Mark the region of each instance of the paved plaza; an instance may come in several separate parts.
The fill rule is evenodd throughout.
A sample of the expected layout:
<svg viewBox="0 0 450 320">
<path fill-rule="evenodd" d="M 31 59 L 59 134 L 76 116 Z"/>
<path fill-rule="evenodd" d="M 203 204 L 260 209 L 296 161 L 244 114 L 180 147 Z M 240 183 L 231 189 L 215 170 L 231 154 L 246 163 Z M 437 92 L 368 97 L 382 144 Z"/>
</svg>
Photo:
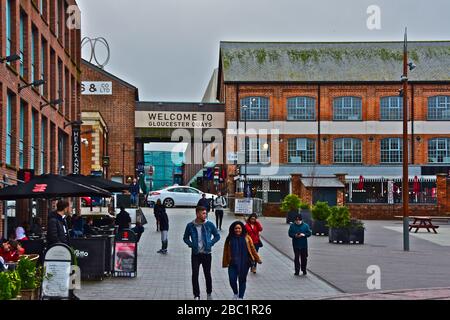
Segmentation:
<svg viewBox="0 0 450 320">
<path fill-rule="evenodd" d="M 191 280 L 190 250 L 184 243 L 182 239 L 186 224 L 194 219 L 195 215 L 194 209 L 176 209 L 168 210 L 170 223 L 169 240 L 169 252 L 166 256 L 155 253 L 161 248 L 160 233 L 156 232 L 154 221 L 153 210 L 145 208 L 144 211 L 149 222 L 139 244 L 138 263 L 138 274 L 137 278 L 128 279 L 112 278 L 99 282 L 83 282 L 82 290 L 77 291 L 77 295 L 83 300 L 177 300 L 193 300 Z M 318 299 L 338 295 L 340 292 L 314 275 L 309 275 L 305 277 L 295 277 L 293 261 L 277 250 L 266 242 L 260 251 L 263 263 L 258 268 L 258 274 L 249 274 L 245 300 L 289 300 Z M 235 220 L 234 216 L 225 214 L 221 241 L 213 248 L 213 263 L 212 267 L 213 287 L 213 297 L 217 300 L 230 300 L 233 294 L 228 282 L 228 276 L 227 269 L 222 268 L 222 258 L 224 241 L 228 233 L 228 226 Z M 204 277 L 201 271 L 200 276 L 200 286 L 202 294 L 202 300 L 206 298 Z M 214 220 L 214 213 L 209 217 Z"/>
</svg>

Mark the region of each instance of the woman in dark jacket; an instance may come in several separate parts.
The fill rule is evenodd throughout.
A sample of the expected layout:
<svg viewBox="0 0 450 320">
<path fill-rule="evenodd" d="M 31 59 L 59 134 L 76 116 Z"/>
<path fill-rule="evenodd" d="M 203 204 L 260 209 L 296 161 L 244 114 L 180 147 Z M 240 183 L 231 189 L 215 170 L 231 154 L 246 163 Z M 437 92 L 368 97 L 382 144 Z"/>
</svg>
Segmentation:
<svg viewBox="0 0 450 320">
<path fill-rule="evenodd" d="M 237 221 L 230 226 L 229 233 L 224 246 L 223 263 L 223 267 L 228 269 L 229 281 L 234 294 L 233 300 L 243 300 L 245 293 L 247 276 L 251 265 L 255 262 L 262 264 L 261 260 L 255 248 L 251 237 L 247 234 L 246 229 L 243 223 L 239 221 Z"/>
<path fill-rule="evenodd" d="M 161 234 L 162 249 L 157 252 L 163 254 L 167 254 L 168 242 L 169 221 L 164 205 L 161 205 L 159 211 L 159 223 Z"/>
<path fill-rule="evenodd" d="M 161 212 L 164 211 L 165 211 L 165 207 L 162 204 L 161 200 L 159 199 L 158 199 L 154 207 L 154 214 L 156 222 L 156 231 L 160 231 L 160 220 Z"/>
</svg>

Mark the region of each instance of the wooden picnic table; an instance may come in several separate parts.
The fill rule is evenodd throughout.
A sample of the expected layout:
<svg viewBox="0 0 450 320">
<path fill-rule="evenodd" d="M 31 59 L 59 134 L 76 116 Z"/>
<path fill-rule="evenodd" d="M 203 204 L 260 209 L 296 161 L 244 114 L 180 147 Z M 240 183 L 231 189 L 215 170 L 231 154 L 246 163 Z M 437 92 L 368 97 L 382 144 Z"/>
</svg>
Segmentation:
<svg viewBox="0 0 450 320">
<path fill-rule="evenodd" d="M 414 217 L 414 222 L 408 226 L 410 226 L 409 232 L 413 230 L 411 229 L 416 229 L 415 233 L 418 233 L 419 229 L 427 229 L 428 232 L 431 233 L 430 229 L 432 229 L 436 235 L 438 233 L 436 229 L 440 227 L 432 223 L 433 218 L 431 217 Z"/>
</svg>

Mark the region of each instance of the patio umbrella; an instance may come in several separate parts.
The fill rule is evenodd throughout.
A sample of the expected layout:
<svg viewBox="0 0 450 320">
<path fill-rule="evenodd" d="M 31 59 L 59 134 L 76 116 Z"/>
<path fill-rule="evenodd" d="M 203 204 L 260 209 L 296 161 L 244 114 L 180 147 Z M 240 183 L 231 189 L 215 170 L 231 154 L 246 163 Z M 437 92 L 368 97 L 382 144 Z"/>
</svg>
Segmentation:
<svg viewBox="0 0 450 320">
<path fill-rule="evenodd" d="M 88 186 L 68 180 L 61 176 L 49 174 L 35 177 L 27 183 L 20 184 L 16 186 L 7 187 L 0 190 L 0 200 L 38 199 L 47 199 L 73 197 L 91 196 L 92 197 L 110 197 L 111 193 L 103 189 L 92 186 Z"/>
<path fill-rule="evenodd" d="M 93 176 L 76 175 L 72 174 L 64 177 L 64 178 L 70 181 L 76 182 L 88 186 L 92 186 L 106 190 L 110 192 L 121 192 L 124 190 L 128 190 L 129 186 L 124 184 L 111 181 L 101 178 L 103 177 Z"/>
<path fill-rule="evenodd" d="M 358 187 L 358 190 L 362 191 L 364 188 L 364 177 L 362 176 L 360 176 Z"/>
<path fill-rule="evenodd" d="M 420 192 L 420 185 L 419 180 L 417 176 L 414 177 L 413 192 L 416 194 Z"/>
</svg>

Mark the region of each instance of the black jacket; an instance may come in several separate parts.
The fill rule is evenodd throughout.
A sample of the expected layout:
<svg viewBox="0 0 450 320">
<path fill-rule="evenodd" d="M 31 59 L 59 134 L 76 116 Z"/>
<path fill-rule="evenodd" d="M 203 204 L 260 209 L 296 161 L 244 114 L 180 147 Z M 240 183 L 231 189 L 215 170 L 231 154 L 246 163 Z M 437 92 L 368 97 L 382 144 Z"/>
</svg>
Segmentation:
<svg viewBox="0 0 450 320">
<path fill-rule="evenodd" d="M 124 211 L 122 211 L 116 216 L 115 223 L 117 225 L 118 225 L 120 230 L 124 229 L 128 229 L 130 227 L 131 219 L 131 218 L 128 212 Z"/>
<path fill-rule="evenodd" d="M 48 245 L 52 245 L 58 243 L 70 244 L 68 233 L 68 229 L 67 222 L 56 212 L 50 212 L 48 220 L 47 241 Z"/>
<path fill-rule="evenodd" d="M 169 229 L 169 221 L 168 216 L 164 207 L 163 210 L 160 211 L 159 214 L 160 230 L 163 231 L 168 231 Z"/>
<path fill-rule="evenodd" d="M 197 207 L 205 207 L 208 213 L 211 209 L 211 202 L 210 200 L 205 198 L 201 198 L 198 202 Z"/>
</svg>

